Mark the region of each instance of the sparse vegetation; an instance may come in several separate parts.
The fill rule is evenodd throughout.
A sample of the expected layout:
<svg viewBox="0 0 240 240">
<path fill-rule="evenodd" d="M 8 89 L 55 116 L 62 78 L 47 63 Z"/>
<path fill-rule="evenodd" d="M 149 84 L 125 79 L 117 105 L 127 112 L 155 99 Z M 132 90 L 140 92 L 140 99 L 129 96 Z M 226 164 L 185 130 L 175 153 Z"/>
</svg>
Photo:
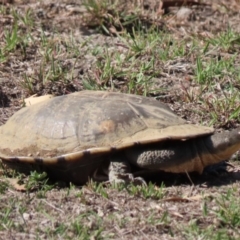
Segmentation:
<svg viewBox="0 0 240 240">
<path fill-rule="evenodd" d="M 21 107 L 23 98 L 35 94 L 39 95 L 50 94 L 61 95 L 85 89 L 115 91 L 125 92 L 154 97 L 167 104 L 180 116 L 194 123 L 199 123 L 219 129 L 229 129 L 238 126 L 240 122 L 240 81 L 239 48 L 240 44 L 239 17 L 240 4 L 236 1 L 199 1 L 191 6 L 188 1 L 183 1 L 184 11 L 172 1 L 136 1 L 109 0 L 59 1 L 20 1 L 0 1 L 0 102 L 1 112 L 0 123 L 4 124 L 11 115 Z M 221 172 L 217 167 L 213 174 L 206 172 L 202 176 L 189 175 L 172 175 L 166 178 L 157 175 L 157 180 L 151 179 L 147 186 L 121 185 L 114 185 L 90 181 L 86 186 L 75 186 L 71 184 L 49 182 L 45 173 L 34 172 L 29 176 L 8 173 L 6 169 L 1 168 L 0 190 L 0 224 L 1 238 L 8 239 L 129 239 L 134 238 L 143 239 L 240 239 L 239 161 L 231 161 L 232 167 L 228 167 L 226 172 Z"/>
</svg>

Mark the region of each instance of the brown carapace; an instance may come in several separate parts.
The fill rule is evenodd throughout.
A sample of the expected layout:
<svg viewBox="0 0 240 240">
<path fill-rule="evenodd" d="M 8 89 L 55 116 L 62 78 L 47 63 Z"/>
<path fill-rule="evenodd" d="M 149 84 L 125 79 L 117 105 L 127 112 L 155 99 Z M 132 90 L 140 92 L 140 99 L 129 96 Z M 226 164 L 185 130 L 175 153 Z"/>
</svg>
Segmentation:
<svg viewBox="0 0 240 240">
<path fill-rule="evenodd" d="M 5 125 L 0 127 L 0 158 L 6 165 L 21 171 L 28 171 L 36 169 L 47 171 L 50 177 L 83 185 L 90 178 L 98 179 L 96 176 L 100 168 L 106 169 L 110 181 L 125 182 L 134 179 L 134 171 L 147 170 L 145 171 L 159 170 L 169 172 L 189 172 L 196 171 L 201 173 L 204 167 L 227 159 L 235 152 L 240 149 L 240 128 L 228 132 L 214 133 L 214 129 L 208 127 L 192 125 L 176 115 L 164 104 L 152 98 L 120 93 L 97 91 L 83 91 L 50 99 L 32 106 L 23 108 L 12 116 Z"/>
</svg>

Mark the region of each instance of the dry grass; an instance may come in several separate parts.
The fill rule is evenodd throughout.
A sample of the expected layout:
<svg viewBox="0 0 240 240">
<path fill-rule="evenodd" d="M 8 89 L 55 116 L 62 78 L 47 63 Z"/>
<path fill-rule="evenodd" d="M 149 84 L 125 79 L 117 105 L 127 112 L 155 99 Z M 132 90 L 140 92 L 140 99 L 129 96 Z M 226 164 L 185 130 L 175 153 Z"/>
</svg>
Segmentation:
<svg viewBox="0 0 240 240">
<path fill-rule="evenodd" d="M 86 1 L 26 1 L 17 0 L 13 1 L 0 1 L 0 106 L 1 110 L 0 123 L 4 124 L 11 115 L 21 107 L 23 98 L 36 94 L 40 95 L 49 94 L 61 95 L 85 89 L 96 89 L 126 92 L 155 97 L 169 105 L 180 116 L 192 122 L 216 127 L 218 129 L 230 129 L 239 125 L 240 99 L 240 76 L 239 55 L 240 39 L 239 16 L 240 4 L 236 1 L 216 0 L 191 6 L 186 4 L 185 8 L 170 6 L 166 2 L 162 5 L 155 1 L 137 1 L 133 4 L 122 4 L 123 1 L 96 0 Z M 0 185 L 0 225 L 1 239 L 131 239 L 240 239 L 239 162 L 233 161 L 234 168 L 227 167 L 227 173 L 218 168 L 205 172 L 202 176 L 168 175 L 145 187 L 106 186 L 92 182 L 82 187 L 47 182 L 43 175 L 33 174 L 29 177 L 20 177 L 26 183 L 24 192 L 18 191 L 10 186 L 5 178 L 8 173 L 4 169 Z"/>
</svg>

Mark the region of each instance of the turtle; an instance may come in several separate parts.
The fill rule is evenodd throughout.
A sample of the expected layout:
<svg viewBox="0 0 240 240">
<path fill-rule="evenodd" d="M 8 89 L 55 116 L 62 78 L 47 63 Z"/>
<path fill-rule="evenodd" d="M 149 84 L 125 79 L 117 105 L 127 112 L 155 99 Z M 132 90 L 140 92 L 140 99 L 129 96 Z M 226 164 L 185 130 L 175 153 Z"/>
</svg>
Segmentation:
<svg viewBox="0 0 240 240">
<path fill-rule="evenodd" d="M 49 177 L 59 180 L 70 182 L 81 185 L 92 179 L 99 181 L 106 179 L 111 182 L 125 182 L 134 181 L 139 172 L 144 171 L 149 172 L 153 171 L 177 173 L 192 172 L 202 173 L 203 169 L 207 166 L 226 160 L 240 148 L 240 128 L 229 131 L 218 133 L 211 127 L 191 124 L 174 113 L 168 106 L 153 98 L 116 92 L 96 91 L 86 90 L 52 98 L 28 107 L 24 107 L 14 114 L 6 123 L 0 127 L 0 158 L 5 166 L 21 171 L 28 172 L 34 170 L 46 171 Z"/>
</svg>

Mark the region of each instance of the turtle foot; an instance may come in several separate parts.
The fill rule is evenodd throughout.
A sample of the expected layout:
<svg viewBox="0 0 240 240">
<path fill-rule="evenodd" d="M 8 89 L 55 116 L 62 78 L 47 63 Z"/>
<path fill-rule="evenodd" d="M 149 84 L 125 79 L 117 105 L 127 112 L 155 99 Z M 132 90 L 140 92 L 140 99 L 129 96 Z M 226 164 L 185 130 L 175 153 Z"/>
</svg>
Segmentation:
<svg viewBox="0 0 240 240">
<path fill-rule="evenodd" d="M 119 174 L 114 174 L 114 178 L 113 175 L 109 180 L 110 183 L 115 184 L 126 184 L 124 185 L 132 184 L 137 186 L 140 185 L 147 186 L 147 185 L 144 179 L 140 177 L 134 177 L 133 174 L 125 173 L 127 174 L 121 173 L 117 173 Z"/>
</svg>

